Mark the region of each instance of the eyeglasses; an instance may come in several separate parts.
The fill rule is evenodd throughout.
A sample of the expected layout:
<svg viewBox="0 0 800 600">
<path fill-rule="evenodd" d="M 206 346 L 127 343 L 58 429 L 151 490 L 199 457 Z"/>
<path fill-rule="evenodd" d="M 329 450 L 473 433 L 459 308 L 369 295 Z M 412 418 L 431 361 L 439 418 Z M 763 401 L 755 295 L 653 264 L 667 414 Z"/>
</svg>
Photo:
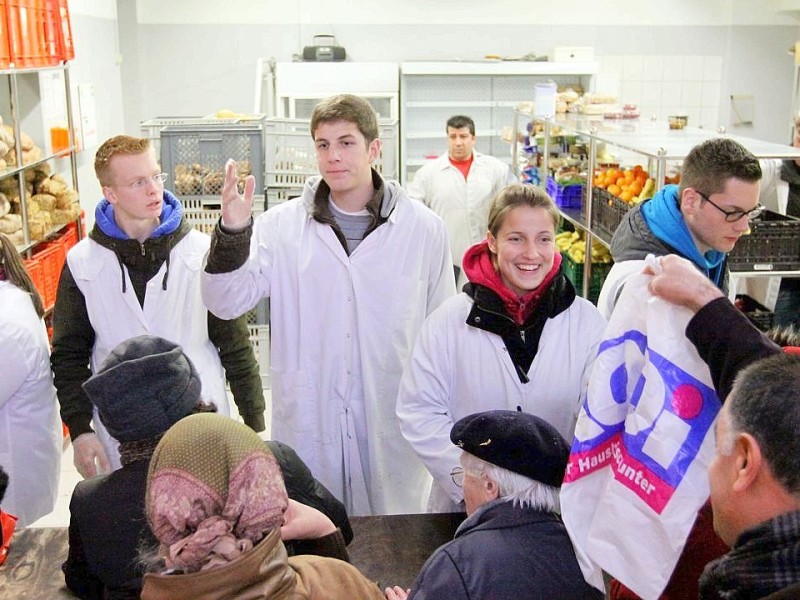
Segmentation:
<svg viewBox="0 0 800 600">
<path fill-rule="evenodd" d="M 458 466 L 453 468 L 450 473 L 453 483 L 460 488 L 463 487 L 464 475 L 465 473 L 462 467 Z"/>
<path fill-rule="evenodd" d="M 750 221 L 754 220 L 763 213 L 766 208 L 760 204 L 758 204 L 752 209 L 748 211 L 743 211 L 739 209 L 729 210 L 724 209 L 715 203 L 706 195 L 695 188 L 695 192 L 700 195 L 703 199 L 711 204 L 715 208 L 724 214 L 726 222 L 736 222 L 745 217 Z"/>
<path fill-rule="evenodd" d="M 146 188 L 149 182 L 158 187 L 163 186 L 168 177 L 168 173 L 159 173 L 148 177 L 137 179 L 130 183 L 126 184 L 122 184 L 122 187 L 128 187 L 136 191 L 140 191 Z"/>
</svg>

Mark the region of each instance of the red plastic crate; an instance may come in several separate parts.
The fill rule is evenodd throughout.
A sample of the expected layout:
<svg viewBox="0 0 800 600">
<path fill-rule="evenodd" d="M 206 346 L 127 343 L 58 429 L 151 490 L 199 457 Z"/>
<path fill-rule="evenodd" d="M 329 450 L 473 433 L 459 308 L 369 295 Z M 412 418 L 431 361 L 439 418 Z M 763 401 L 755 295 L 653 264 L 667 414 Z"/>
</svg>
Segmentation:
<svg viewBox="0 0 800 600">
<path fill-rule="evenodd" d="M 62 60 L 72 60 L 75 56 L 74 48 L 68 4 L 67 0 L 52 0 L 58 5 L 59 38 L 59 55 Z"/>
<path fill-rule="evenodd" d="M 43 22 L 44 32 L 45 54 L 47 58 L 48 64 L 60 64 L 63 57 L 61 47 L 62 27 L 61 23 L 60 10 L 57 0 L 40 0 L 41 7 L 40 9 L 43 13 L 44 20 Z"/>
<path fill-rule="evenodd" d="M 0 69 L 5 69 L 9 67 L 11 62 L 10 46 L 8 20 L 8 15 L 7 0 L 0 0 Z"/>
<path fill-rule="evenodd" d="M 54 305 L 57 293 L 58 284 L 61 272 L 66 256 L 65 246 L 57 240 L 43 244 L 43 248 L 33 256 L 40 261 L 43 271 L 43 284 L 44 292 L 42 295 L 45 309 L 50 309 Z"/>
<path fill-rule="evenodd" d="M 7 0 L 8 12 L 8 22 L 11 63 L 18 68 L 26 68 L 58 65 L 59 61 L 53 27 L 54 16 L 51 8 L 49 18 L 46 0 Z"/>
<path fill-rule="evenodd" d="M 62 238 L 61 242 L 65 248 L 65 252 L 68 252 L 70 248 L 76 245 L 79 241 L 78 226 L 76 222 L 72 222 L 67 224 L 61 237 Z"/>
<path fill-rule="evenodd" d="M 42 265 L 40 260 L 36 257 L 29 259 L 25 259 L 23 262 L 26 269 L 35 287 L 44 301 L 45 287 L 44 274 Z"/>
</svg>

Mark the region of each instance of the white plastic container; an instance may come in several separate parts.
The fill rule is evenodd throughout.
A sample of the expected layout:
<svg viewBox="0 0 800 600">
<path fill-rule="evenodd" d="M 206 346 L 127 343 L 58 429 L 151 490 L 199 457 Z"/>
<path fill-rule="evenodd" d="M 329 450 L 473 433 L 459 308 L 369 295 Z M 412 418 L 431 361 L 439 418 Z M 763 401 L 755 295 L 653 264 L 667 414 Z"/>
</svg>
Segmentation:
<svg viewBox="0 0 800 600">
<path fill-rule="evenodd" d="M 555 82 L 551 81 L 535 83 L 534 98 L 534 115 L 540 117 L 551 117 L 555 115 L 556 109 L 556 97 L 557 87 Z"/>
</svg>

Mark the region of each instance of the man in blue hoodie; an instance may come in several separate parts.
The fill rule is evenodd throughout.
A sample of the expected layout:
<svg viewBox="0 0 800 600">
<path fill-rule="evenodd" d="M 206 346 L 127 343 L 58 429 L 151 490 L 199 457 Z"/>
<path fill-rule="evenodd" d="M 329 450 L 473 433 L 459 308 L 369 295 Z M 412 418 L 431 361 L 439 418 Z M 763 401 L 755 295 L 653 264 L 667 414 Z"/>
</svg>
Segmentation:
<svg viewBox="0 0 800 600">
<path fill-rule="evenodd" d="M 201 373 L 203 400 L 214 403 L 222 414 L 230 414 L 224 380 L 227 376 L 239 412 L 246 424 L 258 432 L 264 430 L 264 398 L 258 367 L 249 338 L 246 316 L 226 322 L 208 313 L 200 296 L 200 276 L 203 259 L 210 245 L 210 237 L 193 229 L 184 217 L 181 202 L 164 187 L 167 175 L 161 172 L 148 140 L 122 135 L 107 140 L 96 153 L 95 170 L 105 196 L 96 207 L 95 224 L 89 235 L 70 250 L 60 280 L 53 318 L 53 350 L 51 360 L 63 421 L 68 425 L 73 444 L 75 466 L 85 478 L 120 466 L 116 440 L 106 431 L 81 386 L 119 343 L 140 334 L 158 335 L 180 345 Z"/>
<path fill-rule="evenodd" d="M 762 172 L 757 157 L 732 139 L 713 138 L 695 146 L 685 158 L 681 170 L 681 184 L 665 186 L 651 199 L 635 207 L 628 212 L 612 238 L 611 253 L 615 263 L 603 285 L 598 301 L 599 311 L 609 318 L 626 281 L 644 270 L 644 260 L 649 253 L 658 256 L 677 254 L 687 259 L 726 295 L 728 284 L 727 253 L 731 251 L 740 237 L 749 231 L 749 221 L 763 212 L 759 197 Z M 671 578 L 661 598 L 696 598 L 698 594 L 698 581 L 705 565 L 725 553 L 728 547 L 714 534 L 710 504 L 706 503 L 700 510 Z M 611 582 L 610 597 L 614 600 L 635 600 L 637 596 L 617 581 Z"/>
<path fill-rule="evenodd" d="M 758 203 L 762 170 L 756 157 L 732 139 L 714 138 L 695 146 L 685 158 L 681 170 L 681 184 L 665 186 L 650 200 L 635 207 L 628 212 L 612 238 L 611 253 L 615 263 L 604 283 L 598 302 L 598 308 L 608 319 L 627 279 L 643 270 L 646 254 L 662 255 L 677 254 L 688 259 L 726 294 L 728 285 L 727 255 L 741 236 L 749 231 L 749 221 L 762 213 L 763 207 Z"/>
</svg>

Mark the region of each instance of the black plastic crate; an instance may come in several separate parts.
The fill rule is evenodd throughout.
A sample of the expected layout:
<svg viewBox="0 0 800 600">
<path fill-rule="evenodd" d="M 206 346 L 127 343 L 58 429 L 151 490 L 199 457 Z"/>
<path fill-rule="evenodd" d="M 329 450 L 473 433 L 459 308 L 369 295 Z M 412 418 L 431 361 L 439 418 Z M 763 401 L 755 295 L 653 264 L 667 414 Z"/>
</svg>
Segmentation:
<svg viewBox="0 0 800 600">
<path fill-rule="evenodd" d="M 602 188 L 593 187 L 592 192 L 593 196 L 592 201 L 592 230 L 597 229 L 611 238 L 631 207 L 631 205 L 612 195 L 606 190 Z"/>
<path fill-rule="evenodd" d="M 757 328 L 763 331 L 767 331 L 773 326 L 774 318 L 774 313 L 748 295 L 744 294 L 740 294 L 735 296 L 735 304 Z"/>
<path fill-rule="evenodd" d="M 740 238 L 728 256 L 728 267 L 734 271 L 791 271 L 800 270 L 800 219 L 783 215 L 768 210 L 751 223 L 751 233 Z"/>
</svg>

